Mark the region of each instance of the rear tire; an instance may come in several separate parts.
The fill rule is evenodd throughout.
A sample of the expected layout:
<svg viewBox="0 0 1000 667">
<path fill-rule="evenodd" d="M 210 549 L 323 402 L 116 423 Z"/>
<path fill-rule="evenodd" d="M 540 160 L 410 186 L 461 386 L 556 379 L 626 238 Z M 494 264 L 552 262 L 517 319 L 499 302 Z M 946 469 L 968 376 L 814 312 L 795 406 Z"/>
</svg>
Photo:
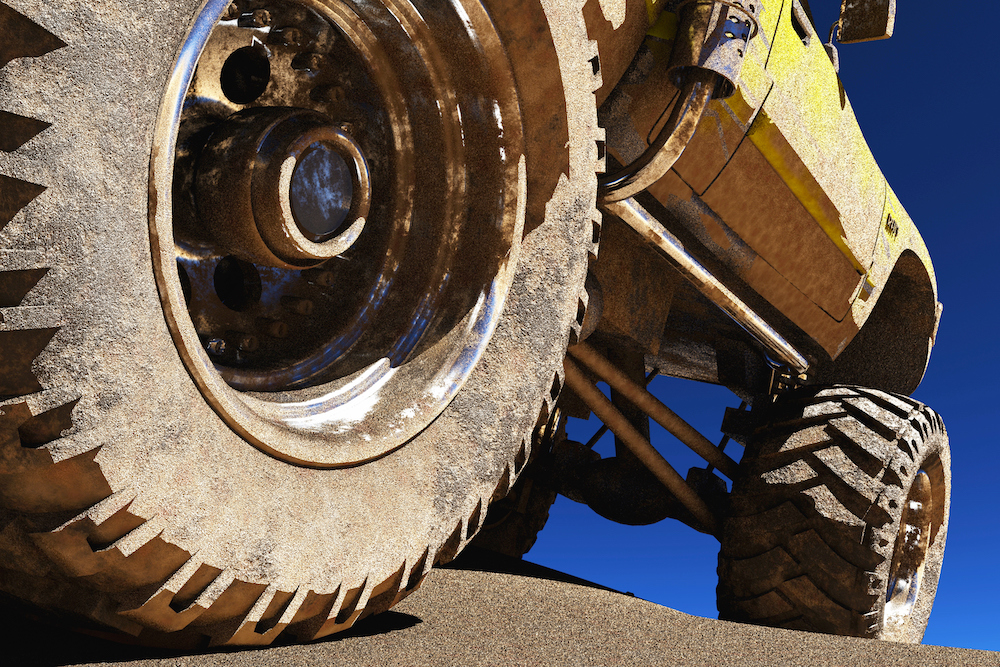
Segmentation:
<svg viewBox="0 0 1000 667">
<path fill-rule="evenodd" d="M 485 521 L 481 529 L 472 542 L 472 546 L 515 558 L 521 558 L 530 551 L 548 520 L 551 507 L 556 499 L 557 493 L 546 486 L 535 473 L 531 463 L 507 496 L 500 500 L 491 504 Z"/>
<path fill-rule="evenodd" d="M 950 490 L 950 453 L 944 423 L 934 411 L 913 400 L 880 391 L 850 387 L 835 387 L 821 390 L 798 390 L 755 412 L 757 428 L 749 437 L 743 466 L 747 474 L 733 484 L 731 517 L 725 523 L 719 559 L 718 603 L 720 618 L 763 625 L 915 643 L 922 639 L 935 596 L 946 539 Z"/>
</svg>

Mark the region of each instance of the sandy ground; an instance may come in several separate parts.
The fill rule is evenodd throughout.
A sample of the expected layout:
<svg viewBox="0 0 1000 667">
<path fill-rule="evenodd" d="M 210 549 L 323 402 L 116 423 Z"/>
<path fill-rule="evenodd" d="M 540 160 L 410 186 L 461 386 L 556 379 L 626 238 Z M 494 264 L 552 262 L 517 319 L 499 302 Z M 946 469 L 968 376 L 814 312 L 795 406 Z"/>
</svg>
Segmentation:
<svg viewBox="0 0 1000 667">
<path fill-rule="evenodd" d="M 915 646 L 755 627 L 690 616 L 662 606 L 589 584 L 541 567 L 515 562 L 472 558 L 452 569 L 436 570 L 416 593 L 386 614 L 360 622 L 349 634 L 306 645 L 176 656 L 160 651 L 115 645 L 38 626 L 10 611 L 0 613 L 3 647 L 0 651 L 4 665 L 140 665 L 150 667 L 295 667 L 345 665 L 355 667 L 395 665 L 411 667 L 465 665 L 676 665 L 695 666 L 806 665 L 813 666 L 892 665 L 948 666 L 985 665 L 1000 666 L 1000 653 L 930 646 Z"/>
</svg>

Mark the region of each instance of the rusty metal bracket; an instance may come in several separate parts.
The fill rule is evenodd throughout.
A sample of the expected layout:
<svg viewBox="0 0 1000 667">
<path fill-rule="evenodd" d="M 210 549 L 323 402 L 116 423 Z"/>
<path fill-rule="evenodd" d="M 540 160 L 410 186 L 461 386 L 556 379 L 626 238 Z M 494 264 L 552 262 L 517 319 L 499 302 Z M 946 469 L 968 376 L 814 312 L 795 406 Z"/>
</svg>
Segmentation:
<svg viewBox="0 0 1000 667">
<path fill-rule="evenodd" d="M 702 70 L 716 74 L 719 78 L 714 95 L 717 99 L 734 95 L 749 41 L 759 33 L 758 16 L 761 4 L 755 0 L 682 0 L 674 9 L 680 16 L 681 21 L 670 64 L 670 74 L 677 85 L 686 80 L 689 71 Z"/>
<path fill-rule="evenodd" d="M 775 399 L 781 394 L 806 384 L 808 380 L 808 376 L 804 374 L 797 374 L 788 367 L 768 361 L 771 365 L 771 376 L 769 386 L 768 395 Z"/>
<path fill-rule="evenodd" d="M 736 478 L 738 466 L 737 462 L 719 450 L 717 446 L 681 418 L 646 389 L 634 381 L 591 346 L 584 342 L 569 348 L 568 353 L 582 363 L 600 379 L 606 382 L 689 448 L 732 480 Z"/>
<path fill-rule="evenodd" d="M 610 429 L 654 476 L 683 504 L 708 532 L 714 535 L 719 535 L 719 520 L 702 498 L 593 383 L 589 381 L 583 371 L 574 361 L 567 357 L 564 361 L 564 367 L 566 383 Z"/>
</svg>

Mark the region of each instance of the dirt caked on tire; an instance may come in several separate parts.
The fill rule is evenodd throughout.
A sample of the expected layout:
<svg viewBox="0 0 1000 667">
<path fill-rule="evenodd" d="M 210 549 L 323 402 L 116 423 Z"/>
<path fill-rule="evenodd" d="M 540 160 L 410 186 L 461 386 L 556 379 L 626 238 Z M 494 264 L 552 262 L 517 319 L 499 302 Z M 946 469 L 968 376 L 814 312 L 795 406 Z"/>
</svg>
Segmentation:
<svg viewBox="0 0 1000 667">
<path fill-rule="evenodd" d="M 172 0 L 154 3 L 5 0 L 0 5 L 0 98 L 0 316 L 0 591 L 157 644 L 267 644 L 282 632 L 304 641 L 348 627 L 363 615 L 384 610 L 416 588 L 433 563 L 450 560 L 478 530 L 490 500 L 504 496 L 530 455 L 530 434 L 558 395 L 564 348 L 582 316 L 582 285 L 600 230 L 595 198 L 599 140 L 593 91 L 600 85 L 578 0 L 391 0 L 357 3 L 346 0 Z"/>
<path fill-rule="evenodd" d="M 835 387 L 821 390 L 798 390 L 759 410 L 756 431 L 748 438 L 746 476 L 734 482 L 731 517 L 725 523 L 719 560 L 718 604 L 721 618 L 771 626 L 920 643 L 935 596 L 946 539 L 950 490 L 950 454 L 944 423 L 934 411 L 911 399 L 871 389 Z"/>
<path fill-rule="evenodd" d="M 548 520 L 551 508 L 557 497 L 557 491 L 552 487 L 546 459 L 550 458 L 553 444 L 559 436 L 565 438 L 565 418 L 557 407 L 545 421 L 540 423 L 534 432 L 530 458 L 525 466 L 524 471 L 505 497 L 491 503 L 481 529 L 472 542 L 471 546 L 514 558 L 520 558 L 530 551 Z"/>
</svg>

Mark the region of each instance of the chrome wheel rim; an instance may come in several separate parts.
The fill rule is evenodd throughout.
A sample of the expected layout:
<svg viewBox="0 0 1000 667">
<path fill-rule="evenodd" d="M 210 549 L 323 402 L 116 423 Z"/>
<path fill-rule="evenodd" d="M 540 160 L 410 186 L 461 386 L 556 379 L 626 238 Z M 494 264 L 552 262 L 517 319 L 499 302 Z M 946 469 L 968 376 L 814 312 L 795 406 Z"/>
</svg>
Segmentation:
<svg viewBox="0 0 1000 667">
<path fill-rule="evenodd" d="M 491 338 L 512 280 L 523 228 L 525 175 L 519 111 L 508 61 L 485 10 L 475 1 L 432 2 L 385 0 L 383 4 L 301 0 L 232 3 L 210 0 L 197 16 L 172 73 L 160 111 L 151 166 L 150 220 L 154 270 L 171 334 L 185 364 L 207 400 L 238 433 L 263 450 L 293 463 L 322 467 L 352 465 L 379 457 L 405 444 L 444 410 L 465 382 Z M 330 184 L 317 194 L 316 182 Z"/>
<path fill-rule="evenodd" d="M 904 505 L 890 566 L 882 618 L 883 634 L 889 639 L 904 629 L 918 607 L 928 558 L 942 523 L 946 493 L 942 465 L 938 457 L 934 456 L 924 462 L 910 486 Z"/>
</svg>

